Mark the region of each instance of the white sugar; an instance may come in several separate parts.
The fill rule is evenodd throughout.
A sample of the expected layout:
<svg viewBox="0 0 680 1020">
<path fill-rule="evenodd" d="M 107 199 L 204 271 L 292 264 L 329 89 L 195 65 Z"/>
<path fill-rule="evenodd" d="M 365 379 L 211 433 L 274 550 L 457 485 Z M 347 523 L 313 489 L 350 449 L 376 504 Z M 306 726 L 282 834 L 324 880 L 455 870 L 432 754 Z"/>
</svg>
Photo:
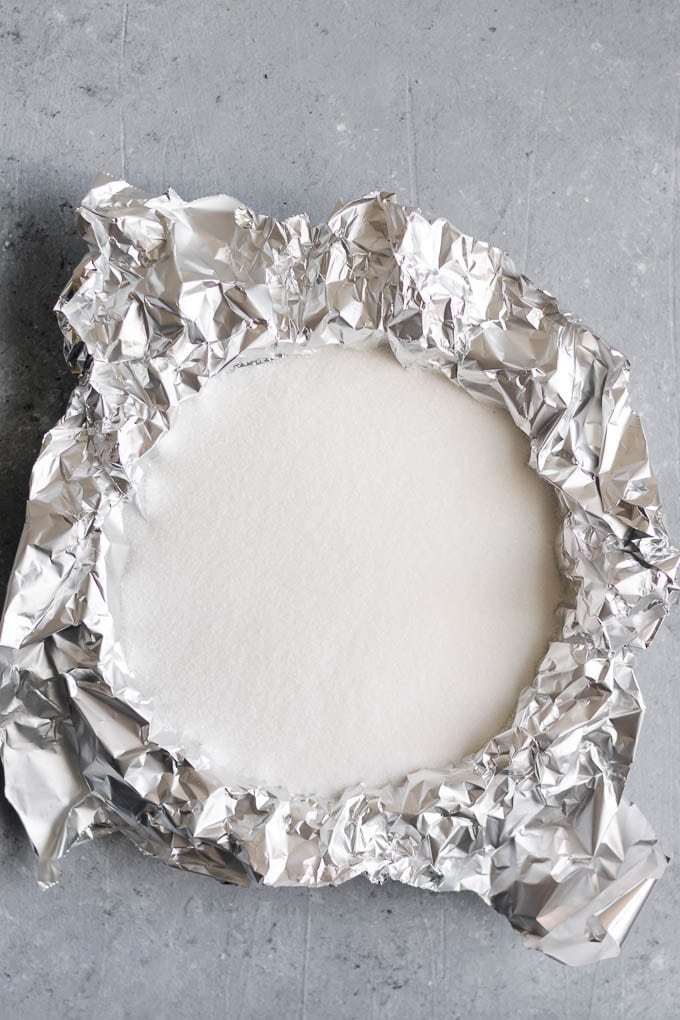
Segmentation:
<svg viewBox="0 0 680 1020">
<path fill-rule="evenodd" d="M 382 783 L 420 767 L 444 765 L 479 747 L 505 724 L 549 639 L 560 588 L 553 552 L 557 521 L 553 495 L 527 467 L 528 445 L 504 412 L 481 405 L 442 378 L 420 370 L 403 370 L 389 352 L 359 353 L 337 348 L 223 373 L 180 407 L 172 429 L 147 457 L 140 513 L 130 504 L 122 514 L 130 554 L 122 577 L 119 627 L 125 654 L 141 693 L 152 698 L 158 719 L 192 749 L 199 746 L 223 781 L 252 780 L 298 792 L 326 794 L 353 782 Z"/>
</svg>

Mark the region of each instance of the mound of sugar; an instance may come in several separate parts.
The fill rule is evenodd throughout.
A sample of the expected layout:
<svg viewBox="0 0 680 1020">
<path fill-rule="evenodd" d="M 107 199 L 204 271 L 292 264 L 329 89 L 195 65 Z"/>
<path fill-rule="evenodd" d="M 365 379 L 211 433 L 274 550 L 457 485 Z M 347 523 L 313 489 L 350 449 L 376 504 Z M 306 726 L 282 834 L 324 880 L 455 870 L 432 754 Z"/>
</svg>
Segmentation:
<svg viewBox="0 0 680 1020">
<path fill-rule="evenodd" d="M 225 782 L 256 781 L 302 793 L 329 794 L 353 782 L 382 783 L 420 767 L 445 765 L 478 748 L 505 724 L 548 641 L 560 586 L 552 548 L 558 522 L 553 494 L 528 468 L 528 444 L 504 413 L 479 404 L 444 379 L 426 371 L 402 369 L 389 352 L 360 353 L 328 347 L 319 353 L 223 372 L 179 408 L 172 428 L 148 455 L 138 505 L 127 503 L 120 516 L 129 554 L 120 582 L 117 628 L 139 691 L 152 698 L 157 718 L 187 745 L 199 748 Z"/>
</svg>

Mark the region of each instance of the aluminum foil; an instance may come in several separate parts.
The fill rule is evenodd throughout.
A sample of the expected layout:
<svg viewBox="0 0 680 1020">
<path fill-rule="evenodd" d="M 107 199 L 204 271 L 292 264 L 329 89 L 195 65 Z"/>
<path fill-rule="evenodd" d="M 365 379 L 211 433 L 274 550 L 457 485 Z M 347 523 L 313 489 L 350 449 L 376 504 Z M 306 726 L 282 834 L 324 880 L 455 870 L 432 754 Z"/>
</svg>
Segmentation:
<svg viewBox="0 0 680 1020">
<path fill-rule="evenodd" d="M 77 842 L 117 830 L 166 863 L 232 883 L 319 886 L 364 875 L 376 883 L 390 878 L 435 891 L 473 890 L 545 953 L 577 965 L 615 955 L 666 861 L 646 820 L 622 795 L 640 724 L 642 703 L 632 666 L 632 649 L 647 646 L 667 613 L 680 558 L 668 540 L 640 419 L 629 407 L 627 362 L 522 275 L 504 253 L 378 193 L 340 206 L 318 227 L 301 215 L 279 222 L 223 195 L 187 203 L 172 191 L 154 199 L 123 181 L 99 177 L 78 213 L 88 251 L 56 305 L 68 362 L 79 377 L 65 414 L 46 436 L 32 473 L 27 515 L 1 626 L 0 737 L 7 792 L 39 856 L 39 881 L 46 886 L 58 880 L 60 858 Z M 388 344 L 399 361 L 441 372 L 473 398 L 502 406 L 531 442 L 531 466 L 556 490 L 562 512 L 561 567 L 571 593 L 561 615 L 561 630 L 519 700 L 511 726 L 461 763 L 446 769 L 424 769 L 382 789 L 354 786 L 335 799 L 291 797 L 284 791 L 228 785 L 188 761 L 178 745 L 161 747 L 150 738 L 150 716 L 121 653 L 109 612 L 111 543 L 101 529 L 112 508 L 135 495 L 145 454 L 171 425 L 174 408 L 218 372 L 250 362 L 312 352 L 327 343 L 367 348 Z"/>
</svg>

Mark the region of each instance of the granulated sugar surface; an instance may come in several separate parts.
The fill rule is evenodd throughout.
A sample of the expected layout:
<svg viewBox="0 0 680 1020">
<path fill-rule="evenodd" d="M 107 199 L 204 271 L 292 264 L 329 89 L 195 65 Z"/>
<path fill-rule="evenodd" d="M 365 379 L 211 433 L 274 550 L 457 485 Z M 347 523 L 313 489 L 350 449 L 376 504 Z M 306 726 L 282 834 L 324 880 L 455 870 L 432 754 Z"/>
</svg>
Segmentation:
<svg viewBox="0 0 680 1020">
<path fill-rule="evenodd" d="M 180 407 L 172 428 L 148 455 L 138 505 L 126 504 L 121 519 L 129 555 L 120 579 L 119 634 L 138 689 L 152 700 L 157 718 L 189 748 L 199 748 L 225 782 L 255 781 L 301 793 L 330 794 L 353 782 L 382 783 L 420 767 L 445 765 L 478 748 L 506 723 L 550 636 L 560 586 L 553 550 L 558 521 L 553 494 L 527 467 L 528 444 L 504 412 L 481 405 L 442 378 L 421 370 L 404 370 L 389 353 L 328 349 L 220 374 Z"/>
</svg>

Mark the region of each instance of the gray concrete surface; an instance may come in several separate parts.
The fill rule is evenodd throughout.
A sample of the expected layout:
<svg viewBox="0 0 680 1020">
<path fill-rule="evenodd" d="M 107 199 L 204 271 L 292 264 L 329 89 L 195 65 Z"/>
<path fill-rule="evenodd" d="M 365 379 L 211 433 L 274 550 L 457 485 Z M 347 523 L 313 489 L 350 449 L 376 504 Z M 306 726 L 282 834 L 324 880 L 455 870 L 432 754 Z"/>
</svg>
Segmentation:
<svg viewBox="0 0 680 1020">
<path fill-rule="evenodd" d="M 50 308 L 81 248 L 73 229 L 73 210 L 97 169 L 109 170 L 155 192 L 171 185 L 188 198 L 223 189 L 275 215 L 304 210 L 322 218 L 337 201 L 380 186 L 513 252 L 522 268 L 634 361 L 633 391 L 645 421 L 673 532 L 680 537 L 678 385 L 678 159 L 680 10 L 675 1 L 547 0 L 436 2 L 223 2 L 151 0 L 105 5 L 87 0 L 16 5 L 0 0 L 0 574 L 6 579 L 22 522 L 28 474 L 42 434 L 58 415 L 71 385 L 61 363 L 59 335 Z M 32 852 L 9 806 L 1 804 L 0 820 L 0 1016 L 10 1018 L 195 1016 L 241 1018 L 521 1018 L 670 1018 L 678 1015 L 680 885 L 677 859 L 647 905 L 619 960 L 573 972 L 525 949 L 504 922 L 470 895 L 438 897 L 391 885 L 376 890 L 363 881 L 320 892 L 227 889 L 144 859 L 121 839 L 103 840 L 72 852 L 61 885 L 46 894 L 36 890 Z M 668 853 L 677 856 L 680 837 L 677 768 L 680 617 L 676 613 L 638 667 L 649 711 L 629 789 L 654 824 Z"/>
</svg>

